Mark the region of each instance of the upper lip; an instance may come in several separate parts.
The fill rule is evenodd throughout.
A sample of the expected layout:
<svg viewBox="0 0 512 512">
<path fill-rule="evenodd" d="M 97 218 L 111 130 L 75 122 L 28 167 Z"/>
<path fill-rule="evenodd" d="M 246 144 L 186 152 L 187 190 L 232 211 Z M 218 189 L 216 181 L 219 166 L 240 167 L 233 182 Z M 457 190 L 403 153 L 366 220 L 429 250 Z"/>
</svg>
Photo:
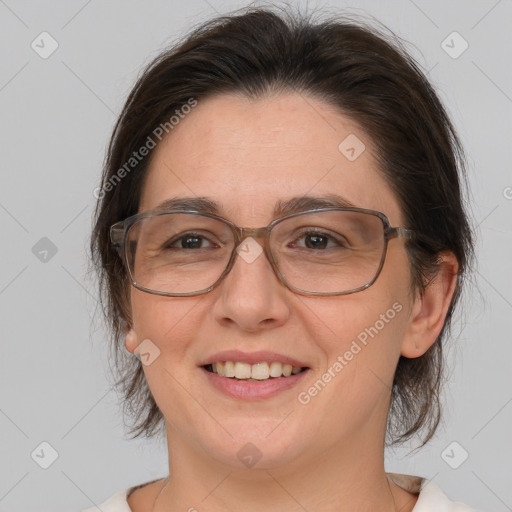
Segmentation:
<svg viewBox="0 0 512 512">
<path fill-rule="evenodd" d="M 236 362 L 244 362 L 250 364 L 254 364 L 262 362 L 279 362 L 283 364 L 289 364 L 295 367 L 299 367 L 303 368 L 308 366 L 306 364 L 288 356 L 287 356 L 270 351 L 244 352 L 237 350 L 227 350 L 209 356 L 199 363 L 199 366 L 203 366 L 219 362 L 231 361 Z"/>
</svg>

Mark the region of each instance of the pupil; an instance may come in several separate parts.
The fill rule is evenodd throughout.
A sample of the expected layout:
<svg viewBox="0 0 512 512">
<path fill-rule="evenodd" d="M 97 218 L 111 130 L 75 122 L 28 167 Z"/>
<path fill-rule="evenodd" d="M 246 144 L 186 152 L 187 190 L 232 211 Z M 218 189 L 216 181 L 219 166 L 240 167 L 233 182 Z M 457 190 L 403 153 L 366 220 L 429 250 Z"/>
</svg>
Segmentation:
<svg viewBox="0 0 512 512">
<path fill-rule="evenodd" d="M 201 244 L 200 237 L 196 236 L 191 236 L 184 238 L 182 241 L 182 248 L 195 248 L 200 247 Z"/>
<path fill-rule="evenodd" d="M 309 248 L 325 248 L 327 244 L 327 240 L 326 237 L 321 236 L 317 235 L 309 235 L 306 239 L 306 246 Z"/>
</svg>

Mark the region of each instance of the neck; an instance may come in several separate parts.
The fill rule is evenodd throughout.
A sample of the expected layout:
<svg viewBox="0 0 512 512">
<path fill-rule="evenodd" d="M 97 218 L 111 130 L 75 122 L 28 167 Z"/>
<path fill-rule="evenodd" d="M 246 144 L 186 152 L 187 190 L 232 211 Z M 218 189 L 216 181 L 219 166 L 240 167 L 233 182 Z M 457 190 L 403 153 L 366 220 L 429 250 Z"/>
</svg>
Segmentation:
<svg viewBox="0 0 512 512">
<path fill-rule="evenodd" d="M 155 503 L 153 512 L 162 512 L 166 510 L 208 510 L 212 512 L 241 509 L 240 504 L 245 511 L 254 512 L 266 509 L 286 512 L 299 509 L 344 512 L 356 510 L 360 512 L 380 511 L 411 510 L 415 502 L 406 492 L 389 482 L 384 470 L 383 443 L 379 446 L 369 445 L 361 432 L 361 442 L 350 442 L 333 446 L 321 453 L 303 455 L 292 463 L 278 467 L 244 469 L 223 464 L 200 452 L 180 439 L 170 437 L 168 431 L 169 447 L 169 478 Z"/>
</svg>

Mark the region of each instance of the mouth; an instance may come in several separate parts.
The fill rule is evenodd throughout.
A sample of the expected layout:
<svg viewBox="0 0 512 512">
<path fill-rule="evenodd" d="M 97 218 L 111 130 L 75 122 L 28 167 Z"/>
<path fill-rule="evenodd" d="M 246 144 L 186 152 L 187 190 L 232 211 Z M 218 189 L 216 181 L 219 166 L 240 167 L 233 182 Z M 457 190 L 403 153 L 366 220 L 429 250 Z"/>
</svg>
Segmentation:
<svg viewBox="0 0 512 512">
<path fill-rule="evenodd" d="M 264 351 L 249 353 L 236 350 L 232 350 L 219 353 L 209 357 L 198 364 L 210 386 L 222 394 L 238 400 L 248 401 L 267 399 L 296 388 L 304 380 L 311 369 L 299 360 L 274 352 Z"/>
<path fill-rule="evenodd" d="M 296 366 L 286 363 L 282 363 L 277 361 L 267 362 L 264 361 L 253 364 L 239 361 L 220 361 L 215 363 L 211 363 L 203 366 L 206 371 L 216 374 L 220 376 L 241 381 L 254 382 L 265 381 L 284 377 L 286 378 L 307 371 L 307 367 Z"/>
</svg>

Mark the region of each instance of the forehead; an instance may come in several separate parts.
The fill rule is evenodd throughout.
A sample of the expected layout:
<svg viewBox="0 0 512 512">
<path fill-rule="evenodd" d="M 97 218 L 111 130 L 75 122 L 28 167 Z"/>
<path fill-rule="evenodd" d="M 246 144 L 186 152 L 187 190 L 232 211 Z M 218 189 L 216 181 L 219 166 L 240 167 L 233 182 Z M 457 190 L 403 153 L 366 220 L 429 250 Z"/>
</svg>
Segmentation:
<svg viewBox="0 0 512 512">
<path fill-rule="evenodd" d="M 401 216 L 397 201 L 382 176 L 372 149 L 372 141 L 355 121 L 319 99 L 300 93 L 289 93 L 254 99 L 232 94 L 224 94 L 197 101 L 197 105 L 175 125 L 153 152 L 142 192 L 139 211 L 154 209 L 169 199 L 182 198 L 208 198 L 216 203 L 215 212 L 243 225 L 262 225 L 275 218 L 279 205 L 293 198 L 327 196 L 346 204 L 384 212 L 393 224 L 399 223 Z"/>
</svg>

